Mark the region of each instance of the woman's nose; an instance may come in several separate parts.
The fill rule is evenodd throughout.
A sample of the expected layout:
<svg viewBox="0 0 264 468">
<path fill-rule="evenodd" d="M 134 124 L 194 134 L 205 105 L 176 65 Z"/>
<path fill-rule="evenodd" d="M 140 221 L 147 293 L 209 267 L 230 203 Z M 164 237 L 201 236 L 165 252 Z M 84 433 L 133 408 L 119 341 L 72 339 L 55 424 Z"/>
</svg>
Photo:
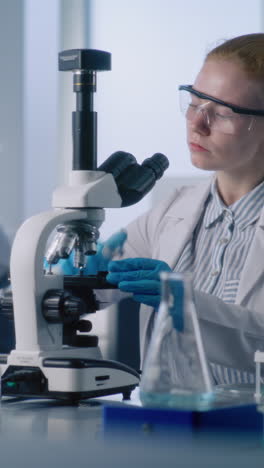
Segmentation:
<svg viewBox="0 0 264 468">
<path fill-rule="evenodd" d="M 207 112 L 203 109 L 198 109 L 193 117 L 189 123 L 190 126 L 192 130 L 204 135 L 209 135 L 210 133 L 210 129 L 209 120 Z"/>
</svg>

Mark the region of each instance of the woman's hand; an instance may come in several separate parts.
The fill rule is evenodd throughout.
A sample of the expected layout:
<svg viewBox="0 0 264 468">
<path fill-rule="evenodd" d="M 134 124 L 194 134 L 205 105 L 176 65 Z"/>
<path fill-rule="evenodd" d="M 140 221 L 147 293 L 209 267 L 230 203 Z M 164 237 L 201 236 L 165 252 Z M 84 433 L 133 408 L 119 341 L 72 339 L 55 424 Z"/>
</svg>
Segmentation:
<svg viewBox="0 0 264 468">
<path fill-rule="evenodd" d="M 116 284 L 120 290 L 133 293 L 133 299 L 138 302 L 157 308 L 158 308 L 160 302 L 161 292 L 160 272 L 165 271 L 171 271 L 170 267 L 163 261 L 145 258 L 130 258 L 122 260 L 109 262 L 108 267 L 109 272 L 106 278 L 109 283 Z"/>
</svg>

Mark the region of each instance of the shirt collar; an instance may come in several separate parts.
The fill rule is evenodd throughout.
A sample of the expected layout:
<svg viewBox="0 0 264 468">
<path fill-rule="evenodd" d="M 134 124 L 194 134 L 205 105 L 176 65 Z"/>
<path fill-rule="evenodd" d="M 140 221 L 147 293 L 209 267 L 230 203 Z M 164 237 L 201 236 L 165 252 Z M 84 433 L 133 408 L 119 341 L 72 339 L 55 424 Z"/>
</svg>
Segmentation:
<svg viewBox="0 0 264 468">
<path fill-rule="evenodd" d="M 216 187 L 216 182 L 217 181 L 213 180 L 210 188 L 210 192 L 207 201 L 207 205 L 205 213 L 204 222 L 205 228 L 208 228 L 215 224 L 223 219 L 225 211 L 229 210 L 224 204 L 220 198 Z"/>
<path fill-rule="evenodd" d="M 210 192 L 206 202 L 207 204 L 204 221 L 205 228 L 208 228 L 217 223 L 222 221 L 225 217 L 230 223 L 235 221 L 237 226 L 242 230 L 249 225 L 254 223 L 259 217 L 264 204 L 264 181 L 233 204 L 227 207 L 221 199 L 218 193 L 215 180 L 213 180 L 210 188 Z"/>
</svg>

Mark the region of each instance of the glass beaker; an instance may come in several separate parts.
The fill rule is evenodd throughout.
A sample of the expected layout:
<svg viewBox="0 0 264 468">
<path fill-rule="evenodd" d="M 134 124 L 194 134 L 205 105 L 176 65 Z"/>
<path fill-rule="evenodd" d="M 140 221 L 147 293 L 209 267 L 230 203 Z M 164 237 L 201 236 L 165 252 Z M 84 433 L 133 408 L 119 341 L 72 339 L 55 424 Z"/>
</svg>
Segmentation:
<svg viewBox="0 0 264 468">
<path fill-rule="evenodd" d="M 192 285 L 190 276 L 172 272 L 161 272 L 161 300 L 155 321 L 152 336 L 144 365 L 140 387 L 140 398 L 144 406 L 172 407 L 190 409 L 210 409 L 214 396 L 210 376 L 206 359 L 193 297 Z"/>
</svg>

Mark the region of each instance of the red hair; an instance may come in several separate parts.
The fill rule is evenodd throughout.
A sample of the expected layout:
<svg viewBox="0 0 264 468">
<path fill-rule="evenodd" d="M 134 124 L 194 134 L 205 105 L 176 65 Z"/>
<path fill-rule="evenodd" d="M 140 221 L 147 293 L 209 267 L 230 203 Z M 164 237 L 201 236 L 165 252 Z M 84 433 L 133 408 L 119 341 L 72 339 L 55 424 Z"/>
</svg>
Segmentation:
<svg viewBox="0 0 264 468">
<path fill-rule="evenodd" d="M 206 56 L 206 61 L 210 59 L 224 59 L 238 62 L 243 68 L 250 78 L 260 80 L 264 80 L 264 33 L 254 33 L 240 36 L 230 39 L 219 45 L 210 51 Z"/>
</svg>

